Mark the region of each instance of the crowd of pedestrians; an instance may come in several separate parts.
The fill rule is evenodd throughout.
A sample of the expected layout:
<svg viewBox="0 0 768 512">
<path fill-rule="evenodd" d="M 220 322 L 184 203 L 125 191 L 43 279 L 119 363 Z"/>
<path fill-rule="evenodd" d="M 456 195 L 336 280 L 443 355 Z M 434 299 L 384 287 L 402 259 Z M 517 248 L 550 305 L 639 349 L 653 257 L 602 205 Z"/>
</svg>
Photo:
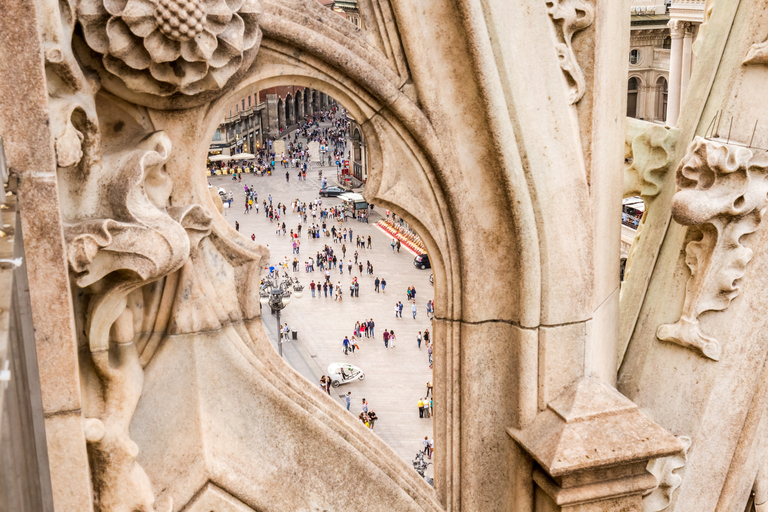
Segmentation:
<svg viewBox="0 0 768 512">
<path fill-rule="evenodd" d="M 379 255 L 371 252 L 374 241 L 363 226 L 350 224 L 350 213 L 343 206 L 318 196 L 311 200 L 293 199 L 272 196 L 274 188 L 257 193 L 255 184 L 245 183 L 241 189 L 245 213 L 263 213 L 263 218 L 274 226 L 274 234 L 291 247 L 291 256 L 283 258 L 276 266 L 298 274 L 303 269 L 312 299 L 334 299 L 324 304 L 342 302 L 344 298 L 355 301 L 367 293 L 386 293 L 387 280 L 381 268 L 374 274 L 374 263 Z M 279 165 L 286 170 L 286 180 L 291 183 L 289 169 L 296 168 L 299 181 L 304 181 L 311 167 L 307 143 L 317 141 L 325 148 L 329 148 L 328 164 L 343 159 L 343 152 L 346 148 L 346 122 L 334 122 L 331 127 L 320 127 L 316 121 L 324 119 L 321 115 L 287 136 L 285 154 L 269 154 L 256 162 L 271 172 Z M 426 319 L 417 298 L 416 289 L 413 285 L 405 287 L 405 301 L 401 295 L 395 306 L 395 318 L 402 319 L 405 308 L 410 309 L 414 327 L 402 327 L 403 340 L 398 340 L 393 324 L 379 331 L 384 350 L 411 350 L 413 340 L 418 350 L 426 350 L 417 357 L 431 369 L 433 346 L 429 328 L 420 329 L 414 339 L 411 329 L 435 317 L 433 300 L 426 301 Z M 354 321 L 351 332 L 341 339 L 341 348 L 345 361 L 359 358 L 358 351 L 381 351 L 381 344 L 368 342 L 377 339 L 377 330 L 373 318 Z M 356 415 L 364 425 L 372 429 L 377 418 L 364 398 L 358 413 L 352 410 L 353 397 L 349 391 L 342 400 L 346 409 Z M 420 419 L 430 419 L 433 413 L 432 385 L 428 382 L 428 392 L 424 397 L 419 390 L 414 390 L 413 397 L 418 398 Z M 320 387 L 330 396 L 333 377 L 324 375 L 320 380 Z M 355 211 L 356 221 L 368 222 L 369 211 Z M 390 245 L 393 255 L 400 253 L 401 241 L 392 239 Z M 287 324 L 281 326 L 281 336 L 287 341 L 291 332 Z M 431 458 L 432 442 L 427 437 L 424 454 Z M 230 208 L 235 200 L 230 191 L 225 198 Z M 333 346 L 337 355 L 339 340 L 336 336 Z M 321 185 L 327 185 L 327 180 L 318 173 Z M 256 234 L 248 232 L 251 239 L 256 241 Z M 382 243 L 378 248 L 389 255 Z M 293 183 L 281 187 L 295 188 Z M 238 231 L 240 226 L 236 220 L 235 226 Z"/>
</svg>

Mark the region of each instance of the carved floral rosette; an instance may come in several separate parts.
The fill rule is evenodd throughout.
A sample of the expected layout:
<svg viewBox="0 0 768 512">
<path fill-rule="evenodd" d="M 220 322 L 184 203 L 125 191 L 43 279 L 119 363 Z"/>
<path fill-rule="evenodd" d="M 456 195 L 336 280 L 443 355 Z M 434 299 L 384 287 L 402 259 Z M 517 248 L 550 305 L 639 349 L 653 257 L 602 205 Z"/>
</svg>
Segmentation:
<svg viewBox="0 0 768 512">
<path fill-rule="evenodd" d="M 766 175 L 768 160 L 764 154 L 756 155 L 749 149 L 696 137 L 690 146 L 677 174 L 678 191 L 672 200 L 672 213 L 674 220 L 695 230 L 696 238 L 685 246 L 686 262 L 691 274 L 686 286 L 686 293 L 682 314 L 677 322 L 660 326 L 657 331 L 658 338 L 695 350 L 707 358 L 717 361 L 721 355 L 721 345 L 718 340 L 703 333 L 699 324 L 699 316 L 704 312 L 725 310 L 740 292 L 740 281 L 753 254 L 752 250 L 744 245 L 744 237 L 757 230 L 768 203 L 768 181 Z"/>
<path fill-rule="evenodd" d="M 246 62 L 246 52 L 253 58 L 260 44 L 262 35 L 258 23 L 260 4 L 255 0 L 81 0 L 78 7 L 78 15 L 88 47 L 102 56 L 101 63 L 108 72 L 120 78 L 131 91 L 164 97 L 178 93 L 189 95 L 220 90 L 227 82 Z"/>
</svg>

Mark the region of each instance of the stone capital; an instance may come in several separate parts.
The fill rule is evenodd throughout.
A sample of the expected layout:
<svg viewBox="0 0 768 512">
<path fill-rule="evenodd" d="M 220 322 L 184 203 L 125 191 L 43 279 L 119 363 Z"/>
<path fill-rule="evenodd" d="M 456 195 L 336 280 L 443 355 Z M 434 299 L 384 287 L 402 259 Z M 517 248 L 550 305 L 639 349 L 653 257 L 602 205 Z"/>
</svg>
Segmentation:
<svg viewBox="0 0 768 512">
<path fill-rule="evenodd" d="M 674 18 L 669 21 L 667 25 L 670 30 L 670 34 L 672 38 L 684 38 L 686 31 L 690 30 L 691 23 L 683 21 L 679 19 L 674 19 Z"/>
</svg>

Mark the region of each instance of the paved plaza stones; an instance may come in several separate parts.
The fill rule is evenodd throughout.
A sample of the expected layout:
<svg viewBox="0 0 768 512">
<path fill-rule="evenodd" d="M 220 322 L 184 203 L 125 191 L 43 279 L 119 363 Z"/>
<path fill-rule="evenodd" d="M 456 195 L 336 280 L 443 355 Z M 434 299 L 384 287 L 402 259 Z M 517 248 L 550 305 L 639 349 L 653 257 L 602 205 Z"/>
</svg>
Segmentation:
<svg viewBox="0 0 768 512">
<path fill-rule="evenodd" d="M 308 239 L 306 235 L 307 224 L 303 224 L 298 272 L 290 274 L 299 278 L 306 291 L 301 299 L 294 299 L 281 314 L 281 321 L 298 331 L 298 341 L 288 341 L 283 347 L 286 361 L 312 382 L 317 383 L 331 362 L 348 362 L 363 368 L 366 379 L 330 389 L 332 395 L 343 405 L 343 396 L 351 390 L 353 398 L 351 412 L 358 416 L 362 398 L 366 398 L 378 417 L 374 430 L 407 461 L 411 462 L 425 436 L 432 438 L 432 419 L 419 419 L 417 402 L 426 392 L 426 382 L 432 380 L 426 345 L 418 349 L 416 339 L 418 333 L 431 328 L 426 311 L 426 302 L 433 299 L 433 288 L 429 281 L 431 270 L 419 270 L 413 264 L 413 255 L 405 250 L 393 253 L 390 246 L 391 239 L 374 225 L 385 213 L 375 208 L 369 224 L 350 219 L 344 225 L 356 235 L 371 236 L 373 249 L 356 249 L 354 243 L 348 242 L 343 275 L 336 269 L 331 269 L 331 278 L 335 285 L 340 280 L 344 294 L 341 303 L 330 297 L 312 297 L 309 288 L 310 281 L 322 281 L 323 275 L 317 268 L 311 273 L 304 272 L 304 261 L 328 244 L 333 246 L 335 255 L 341 257 L 341 244 L 332 244 L 332 238 Z M 277 221 L 270 223 L 263 213 L 262 203 L 271 193 L 273 204 L 287 204 L 287 214 L 280 217 L 289 232 L 297 227 L 297 214 L 290 213 L 291 200 L 311 201 L 317 198 L 320 185 L 315 162 L 305 181 L 298 181 L 296 168 L 290 168 L 290 182 L 285 181 L 285 169 L 278 166 L 272 176 L 243 175 L 242 183 L 234 183 L 230 176 L 210 177 L 209 183 L 233 191 L 232 209 L 224 209 L 226 219 L 233 225 L 237 220 L 240 224 L 240 233 L 248 238 L 254 233 L 257 242 L 270 246 L 270 263 L 282 262 L 285 256 L 293 260 L 290 236 L 275 234 Z M 343 355 L 342 342 L 345 335 L 351 336 L 355 322 L 374 318 L 376 339 L 362 337 L 358 342 L 360 350 L 348 355 Z M 347 261 L 354 258 L 355 249 L 364 265 L 362 276 L 353 266 L 353 274 L 360 282 L 359 298 L 350 298 Z M 246 184 L 258 193 L 259 212 L 244 213 L 244 188 Z M 270 340 L 275 343 L 276 318 L 265 307 L 262 318 Z M 414 320 L 405 294 L 408 286 L 415 286 L 418 312 Z M 384 328 L 396 332 L 395 349 L 385 350 L 381 334 Z M 373 283 L 376 276 L 387 280 L 385 293 L 375 293 Z M 329 177 L 329 186 L 335 184 L 335 167 L 323 167 L 323 176 Z M 403 318 L 395 318 L 394 307 L 399 300 L 404 303 Z M 341 204 L 338 198 L 323 198 L 323 208 Z M 374 276 L 369 276 L 364 272 L 367 259 L 374 265 Z"/>
</svg>

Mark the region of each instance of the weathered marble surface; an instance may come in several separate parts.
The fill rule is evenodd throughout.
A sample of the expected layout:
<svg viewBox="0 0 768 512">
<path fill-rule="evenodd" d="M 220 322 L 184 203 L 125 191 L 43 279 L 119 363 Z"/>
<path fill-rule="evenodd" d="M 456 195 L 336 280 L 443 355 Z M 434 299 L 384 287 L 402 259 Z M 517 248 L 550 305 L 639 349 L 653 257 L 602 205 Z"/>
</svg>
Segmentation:
<svg viewBox="0 0 768 512">
<path fill-rule="evenodd" d="M 629 26 L 627 2 L 575 0 L 533 3 L 521 0 L 360 0 L 363 31 L 313 0 L 147 2 L 107 0 L 41 1 L 31 6 L 12 0 L 0 24 L 3 41 L 0 128 L 9 132 L 9 164 L 21 178 L 19 197 L 29 267 L 56 506 L 63 511 L 298 510 L 610 510 L 642 507 L 642 493 L 655 496 L 654 458 L 683 458 L 682 436 L 691 438 L 680 483 L 671 468 L 660 485 L 673 510 L 738 510 L 757 480 L 765 445 L 765 347 L 760 341 L 764 230 L 760 224 L 748 237 L 753 256 L 745 266 L 739 294 L 724 311 L 698 310 L 700 327 L 723 345 L 718 363 L 655 337 L 659 326 L 679 320 L 690 275 L 683 256 L 690 232 L 671 220 L 675 170 L 695 135 L 703 136 L 718 109 L 760 118 L 766 70 L 748 51 L 764 39 L 763 7 L 748 2 L 717 4 L 709 21 L 678 131 L 646 127 L 631 140 L 636 177 L 628 188 L 654 201 L 625 293 L 632 315 L 619 303 L 619 258 L 622 151 L 626 143 L 624 82 Z M 258 326 L 257 284 L 267 248 L 238 235 L 221 217 L 221 202 L 207 190 L 201 164 L 226 104 L 280 83 L 318 88 L 343 104 L 364 130 L 371 168 L 365 198 L 400 214 L 423 235 L 435 272 L 436 487 L 431 488 L 383 443 L 277 358 Z M 576 456 L 587 444 L 557 432 L 584 432 L 601 457 L 591 464 Z M 326 471 L 342 457 L 354 467 L 352 483 Z M 558 466 L 543 457 L 549 447 L 580 462 Z M 738 125 L 729 143 L 747 143 L 746 129 Z"/>
</svg>

